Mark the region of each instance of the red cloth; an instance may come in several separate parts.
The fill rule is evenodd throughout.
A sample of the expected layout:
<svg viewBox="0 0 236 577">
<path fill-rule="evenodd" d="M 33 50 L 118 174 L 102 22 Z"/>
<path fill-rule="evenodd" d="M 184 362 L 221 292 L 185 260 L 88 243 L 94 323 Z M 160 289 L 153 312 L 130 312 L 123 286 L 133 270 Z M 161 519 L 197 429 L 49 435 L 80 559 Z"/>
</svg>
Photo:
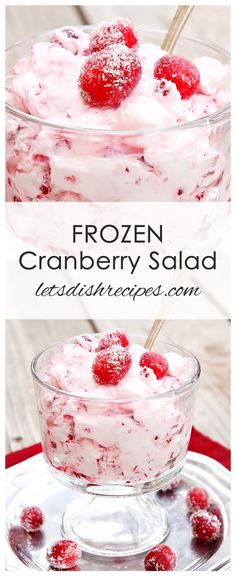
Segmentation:
<svg viewBox="0 0 236 577">
<path fill-rule="evenodd" d="M 228 469 L 230 470 L 231 466 L 231 454 L 230 450 L 219 443 L 202 434 L 193 427 L 190 441 L 189 450 L 211 457 L 219 462 Z"/>
<path fill-rule="evenodd" d="M 5 464 L 6 468 L 10 467 L 19 463 L 41 452 L 42 448 L 40 443 L 39 443 L 37 444 L 36 444 L 8 454 L 5 459 Z"/>
<path fill-rule="evenodd" d="M 189 446 L 189 450 L 203 454 L 212 458 L 218 461 L 227 468 L 230 469 L 230 450 L 218 443 L 212 440 L 198 431 L 193 427 Z M 6 455 L 6 468 L 10 467 L 27 459 L 41 452 L 42 448 L 40 443 L 34 445 L 14 452 Z"/>
</svg>

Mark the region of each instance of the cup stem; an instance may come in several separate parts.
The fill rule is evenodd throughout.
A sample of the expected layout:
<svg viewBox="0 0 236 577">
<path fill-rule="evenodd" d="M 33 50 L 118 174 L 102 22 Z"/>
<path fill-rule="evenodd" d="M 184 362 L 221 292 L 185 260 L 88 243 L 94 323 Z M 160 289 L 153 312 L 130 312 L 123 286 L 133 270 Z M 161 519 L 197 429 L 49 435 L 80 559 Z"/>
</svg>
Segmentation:
<svg viewBox="0 0 236 577">
<path fill-rule="evenodd" d="M 169 530 L 166 510 L 159 504 L 157 493 L 153 492 L 146 495 L 125 497 L 80 495 L 66 510 L 63 515 L 62 532 L 65 537 L 78 540 L 83 551 L 88 554 L 105 557 L 123 557 L 141 554 L 165 539 Z"/>
</svg>

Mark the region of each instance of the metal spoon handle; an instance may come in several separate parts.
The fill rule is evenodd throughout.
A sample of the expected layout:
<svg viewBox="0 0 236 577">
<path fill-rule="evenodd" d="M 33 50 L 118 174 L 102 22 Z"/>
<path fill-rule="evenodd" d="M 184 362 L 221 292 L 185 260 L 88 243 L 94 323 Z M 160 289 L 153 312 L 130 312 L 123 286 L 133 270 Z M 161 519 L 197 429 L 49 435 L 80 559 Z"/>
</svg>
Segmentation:
<svg viewBox="0 0 236 577">
<path fill-rule="evenodd" d="M 168 31 L 162 43 L 161 48 L 169 53 L 171 53 L 173 50 L 181 32 L 189 17 L 194 7 L 193 5 L 191 6 L 179 6 L 173 18 Z"/>
</svg>

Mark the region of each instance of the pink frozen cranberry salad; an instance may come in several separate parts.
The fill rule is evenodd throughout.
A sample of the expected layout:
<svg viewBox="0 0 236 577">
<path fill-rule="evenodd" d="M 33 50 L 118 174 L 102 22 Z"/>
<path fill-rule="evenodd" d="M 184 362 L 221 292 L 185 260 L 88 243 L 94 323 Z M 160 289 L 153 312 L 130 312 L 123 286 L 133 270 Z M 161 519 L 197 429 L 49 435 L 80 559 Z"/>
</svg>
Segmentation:
<svg viewBox="0 0 236 577">
<path fill-rule="evenodd" d="M 31 122 L 12 116 L 7 119 L 7 140 L 8 200 L 20 201 L 39 200 L 96 200 L 100 201 L 145 200 L 213 200 L 217 197 L 224 173 L 225 161 L 225 135 L 218 134 L 209 124 L 202 129 L 196 127 L 182 133 L 166 132 L 167 128 L 185 124 L 222 110 L 229 101 L 229 66 L 212 57 L 205 56 L 191 60 L 175 55 L 169 55 L 156 44 L 142 42 L 129 20 L 118 19 L 101 25 L 90 34 L 77 28 L 66 28 L 55 31 L 48 40 L 34 43 L 27 56 L 17 62 L 11 71 L 7 88 L 7 102 L 29 116 L 61 126 L 67 126 L 67 130 L 51 128 L 41 123 Z M 110 136 L 112 131 L 141 131 L 141 136 L 128 135 Z M 100 133 L 70 131 L 70 127 L 108 131 Z"/>
<path fill-rule="evenodd" d="M 193 403 L 189 396 L 177 396 L 178 389 L 193 378 L 196 368 L 190 358 L 170 351 L 164 355 L 146 350 L 142 345 L 130 343 L 126 334 L 121 329 L 98 337 L 93 335 L 81 335 L 61 345 L 59 352 L 53 355 L 44 370 L 44 380 L 56 389 L 42 389 L 39 405 L 41 418 L 44 448 L 47 459 L 52 466 L 70 476 L 93 483 L 101 484 L 111 482 L 136 483 L 154 479 L 182 462 L 186 453 L 192 422 Z M 173 395 L 162 395 L 173 391 Z"/>
</svg>

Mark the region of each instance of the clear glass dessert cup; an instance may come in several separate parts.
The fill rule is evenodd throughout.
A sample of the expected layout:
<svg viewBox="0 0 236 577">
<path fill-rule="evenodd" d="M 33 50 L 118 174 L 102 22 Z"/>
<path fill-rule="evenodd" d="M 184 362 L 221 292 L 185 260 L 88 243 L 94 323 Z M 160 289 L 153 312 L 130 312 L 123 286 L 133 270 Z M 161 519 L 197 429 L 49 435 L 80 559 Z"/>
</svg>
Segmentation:
<svg viewBox="0 0 236 577">
<path fill-rule="evenodd" d="M 226 201 L 230 199 L 229 149 L 230 137 L 230 104 L 219 110 L 202 118 L 166 128 L 155 128 L 146 120 L 143 129 L 141 121 L 134 123 L 132 130 L 104 130 L 73 125 L 73 120 L 61 125 L 49 120 L 43 120 L 11 105 L 10 100 L 12 68 L 19 59 L 25 57 L 34 43 L 51 39 L 52 31 L 23 40 L 7 49 L 7 89 L 8 93 L 6 129 L 7 174 L 6 197 L 8 201 L 197 201 Z M 181 36 L 175 53 L 193 58 L 204 56 L 210 56 L 225 64 L 229 64 L 229 53 L 221 48 L 191 37 Z M 161 45 L 165 32 L 153 29 L 139 29 L 140 42 L 152 43 Z M 92 32 L 93 26 L 78 27 L 78 31 Z"/>
<path fill-rule="evenodd" d="M 192 369 L 190 379 L 169 392 L 137 399 L 118 399 L 86 397 L 57 388 L 48 383 L 45 374 L 45 369 L 54 355 L 61 350 L 61 345 L 75 340 L 71 339 L 62 343 L 53 344 L 38 354 L 32 362 L 32 370 L 36 393 L 40 422 L 44 457 L 56 479 L 68 487 L 80 492 L 79 496 L 69 507 L 65 506 L 61 529 L 64 536 L 78 539 L 85 553 L 107 557 L 123 557 L 142 553 L 165 539 L 169 530 L 166 510 L 158 503 L 157 492 L 165 488 L 178 477 L 185 461 L 192 426 L 195 392 L 200 373 L 200 367 L 197 360 L 190 352 L 173 344 L 158 340 L 154 347 L 160 354 L 170 352 L 180 353 L 189 359 Z M 132 336 L 131 342 L 144 345 L 144 337 Z"/>
</svg>

